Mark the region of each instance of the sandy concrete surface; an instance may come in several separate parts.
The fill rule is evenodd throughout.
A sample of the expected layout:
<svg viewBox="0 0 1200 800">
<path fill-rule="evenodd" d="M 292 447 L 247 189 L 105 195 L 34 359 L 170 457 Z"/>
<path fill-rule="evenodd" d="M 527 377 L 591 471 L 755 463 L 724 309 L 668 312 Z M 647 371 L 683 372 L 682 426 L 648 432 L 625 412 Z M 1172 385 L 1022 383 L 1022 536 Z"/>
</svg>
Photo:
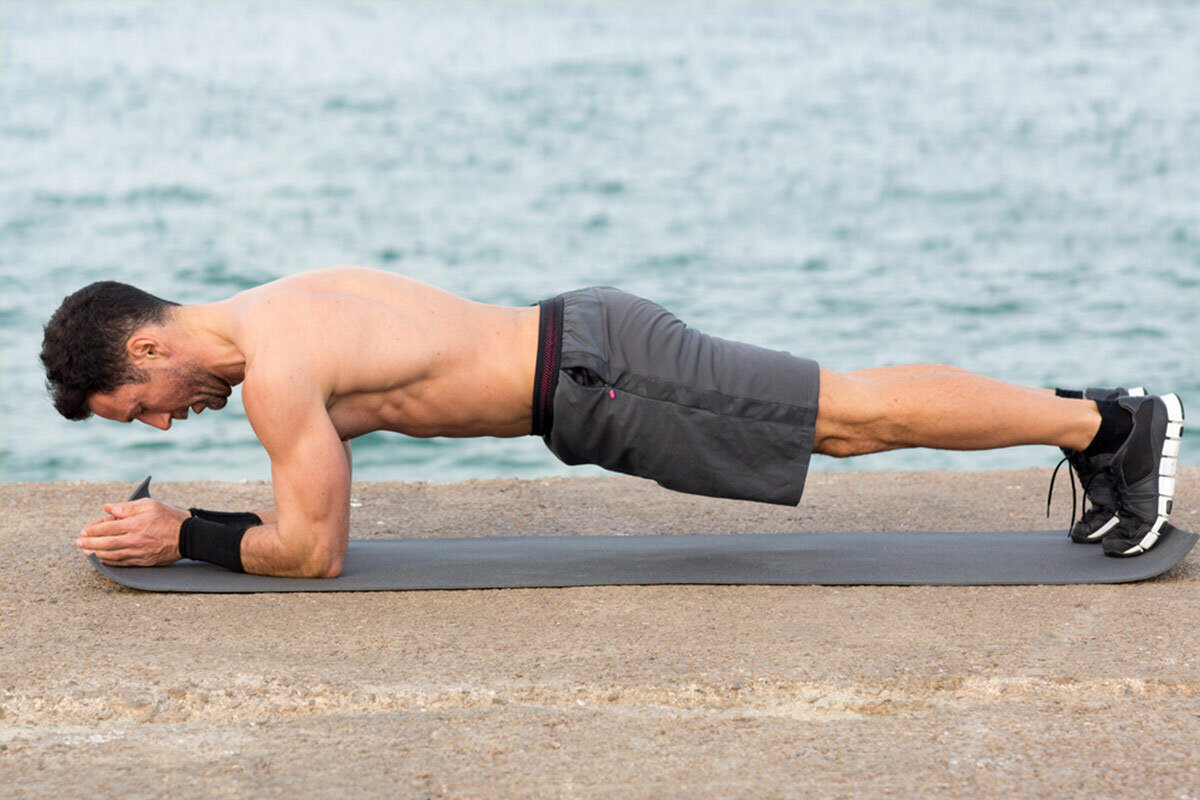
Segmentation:
<svg viewBox="0 0 1200 800">
<path fill-rule="evenodd" d="M 0 564 L 3 633 L 0 791 L 6 797 L 683 797 L 1200 797 L 1200 679 L 1196 665 L 1200 605 L 1198 553 L 1159 579 L 1140 584 L 1031 587 L 802 587 L 674 586 L 324 594 L 202 595 L 148 594 L 114 585 L 92 570 L 72 544 L 79 527 L 133 488 L 123 483 L 4 484 Z M 1062 474 L 1053 519 L 1043 518 L 1049 471 L 814 474 L 799 509 L 677 495 L 636 479 L 614 477 L 426 484 L 364 483 L 353 486 L 352 537 L 393 537 L 919 529 L 985 530 L 1064 527 L 1071 495 Z M 237 510 L 270 503 L 269 487 L 260 483 L 179 483 L 156 486 L 156 497 L 178 504 Z M 1197 531 L 1199 467 L 1180 476 L 1174 524 Z"/>
</svg>

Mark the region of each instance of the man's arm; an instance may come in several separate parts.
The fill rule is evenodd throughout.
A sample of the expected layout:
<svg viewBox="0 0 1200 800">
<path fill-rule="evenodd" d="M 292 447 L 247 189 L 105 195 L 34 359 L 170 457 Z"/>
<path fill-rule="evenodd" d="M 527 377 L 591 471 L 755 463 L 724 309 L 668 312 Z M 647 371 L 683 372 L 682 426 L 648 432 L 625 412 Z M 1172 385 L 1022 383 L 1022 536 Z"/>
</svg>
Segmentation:
<svg viewBox="0 0 1200 800">
<path fill-rule="evenodd" d="M 86 555 L 94 553 L 106 564 L 117 566 L 147 566 L 171 563 L 180 557 L 178 546 L 181 523 L 190 516 L 186 510 L 172 507 L 153 498 L 104 505 L 109 515 L 82 528 L 76 544 Z M 271 553 L 271 536 L 279 537 L 278 516 L 274 508 L 255 511 L 265 524 L 250 530 L 262 531 L 265 552 Z M 351 467 L 351 449 L 349 441 L 342 441 L 341 446 L 345 459 L 347 486 Z M 245 560 L 248 531 L 241 544 L 244 568 L 249 567 Z M 273 551 L 278 558 L 282 549 L 276 544 Z M 288 574 L 310 574 L 302 571 Z M 282 571 L 269 574 L 286 574 Z M 322 574 L 330 574 L 327 568 Z M 344 555 L 344 544 L 340 552 Z"/>
<path fill-rule="evenodd" d="M 294 577 L 336 577 L 341 571 L 348 540 L 350 469 L 348 445 L 341 440 L 329 417 L 319 383 L 294 370 L 285 375 L 259 376 L 243 385 L 243 404 L 253 429 L 271 458 L 276 513 L 274 522 L 247 530 L 241 544 L 242 565 L 247 572 Z"/>
<path fill-rule="evenodd" d="M 259 517 L 263 524 L 271 524 L 276 523 L 278 518 L 276 510 L 274 506 L 269 508 L 254 510 L 253 512 Z M 348 471 L 352 478 L 352 452 L 350 440 L 343 440 L 342 444 L 344 448 Z"/>
</svg>

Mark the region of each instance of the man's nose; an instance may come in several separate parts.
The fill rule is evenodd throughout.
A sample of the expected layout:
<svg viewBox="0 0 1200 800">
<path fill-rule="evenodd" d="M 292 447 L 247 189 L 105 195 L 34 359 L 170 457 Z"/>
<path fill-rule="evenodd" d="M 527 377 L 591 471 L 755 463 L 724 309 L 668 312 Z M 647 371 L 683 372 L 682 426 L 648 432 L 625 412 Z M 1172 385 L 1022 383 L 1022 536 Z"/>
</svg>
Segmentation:
<svg viewBox="0 0 1200 800">
<path fill-rule="evenodd" d="M 153 427 L 163 430 L 168 430 L 171 424 L 171 416 L 169 412 L 163 412 L 163 413 L 151 415 L 143 415 L 141 418 L 144 423 Z"/>
</svg>

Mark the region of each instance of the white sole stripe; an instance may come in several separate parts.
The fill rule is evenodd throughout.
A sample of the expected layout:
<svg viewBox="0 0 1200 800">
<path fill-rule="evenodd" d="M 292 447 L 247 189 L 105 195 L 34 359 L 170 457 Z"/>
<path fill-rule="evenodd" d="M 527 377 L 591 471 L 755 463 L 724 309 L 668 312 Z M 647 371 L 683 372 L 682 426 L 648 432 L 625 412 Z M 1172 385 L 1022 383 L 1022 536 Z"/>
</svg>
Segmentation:
<svg viewBox="0 0 1200 800">
<path fill-rule="evenodd" d="M 1170 393 L 1161 397 L 1168 413 L 1167 439 L 1164 443 L 1158 471 L 1158 491 L 1159 495 L 1158 510 L 1159 518 L 1153 529 L 1154 541 L 1158 535 L 1157 531 L 1165 521 L 1175 490 L 1175 478 L 1180 439 L 1182 434 L 1183 406 L 1177 394 Z M 1171 442 L 1175 443 L 1174 453 L 1167 454 L 1167 446 Z"/>
<path fill-rule="evenodd" d="M 1161 530 L 1168 520 L 1165 516 L 1159 516 L 1154 523 L 1140 541 L 1135 545 L 1121 552 L 1121 555 L 1131 556 L 1139 554 L 1148 550 L 1156 543 L 1161 534 Z"/>
<path fill-rule="evenodd" d="M 1167 522 L 1166 516 L 1159 516 L 1151 527 L 1139 542 L 1134 546 L 1122 552 L 1122 555 L 1135 555 L 1146 551 L 1152 547 L 1160 537 L 1162 528 Z"/>
<path fill-rule="evenodd" d="M 1167 407 L 1169 421 L 1175 423 L 1182 423 L 1184 420 L 1184 413 L 1182 403 L 1178 396 L 1172 392 L 1160 398 Z"/>
<path fill-rule="evenodd" d="M 1118 524 L 1120 518 L 1116 515 L 1113 515 L 1102 527 L 1098 529 L 1087 538 L 1092 539 L 1101 538 L 1110 530 Z"/>
</svg>

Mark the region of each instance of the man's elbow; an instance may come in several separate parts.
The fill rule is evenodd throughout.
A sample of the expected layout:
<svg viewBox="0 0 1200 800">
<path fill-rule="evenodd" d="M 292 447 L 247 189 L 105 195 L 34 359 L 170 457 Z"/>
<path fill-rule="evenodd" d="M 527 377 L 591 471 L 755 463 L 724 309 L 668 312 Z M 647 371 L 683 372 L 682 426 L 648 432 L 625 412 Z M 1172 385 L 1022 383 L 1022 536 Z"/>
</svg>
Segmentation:
<svg viewBox="0 0 1200 800">
<path fill-rule="evenodd" d="M 305 563 L 302 568 L 305 577 L 314 578 L 338 578 L 342 571 L 344 560 L 344 553 L 337 553 L 327 552 L 325 553 L 314 553 Z"/>
<path fill-rule="evenodd" d="M 341 573 L 348 543 L 346 530 L 330 530 L 323 526 L 319 528 L 315 525 L 290 540 L 290 549 L 294 567 L 307 578 L 337 578 Z M 286 535 L 289 531 L 280 532 Z"/>
<path fill-rule="evenodd" d="M 270 563 L 262 565 L 265 569 L 256 569 L 252 571 L 284 577 L 311 578 L 335 578 L 341 575 L 345 554 L 345 546 L 320 543 L 315 546 L 293 546 L 277 552 L 276 558 Z"/>
<path fill-rule="evenodd" d="M 340 560 L 326 562 L 322 569 L 312 577 L 323 578 L 336 578 L 340 576 L 344 563 Z"/>
</svg>

